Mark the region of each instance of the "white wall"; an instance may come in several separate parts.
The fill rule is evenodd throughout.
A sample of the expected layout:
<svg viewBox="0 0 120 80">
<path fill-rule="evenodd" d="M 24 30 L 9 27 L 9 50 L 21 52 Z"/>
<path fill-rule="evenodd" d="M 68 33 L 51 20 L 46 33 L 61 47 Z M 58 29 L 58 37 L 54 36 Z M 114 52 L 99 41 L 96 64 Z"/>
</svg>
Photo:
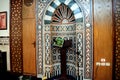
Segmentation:
<svg viewBox="0 0 120 80">
<path fill-rule="evenodd" d="M 0 12 L 7 11 L 7 30 L 0 30 L 0 37 L 3 36 L 1 37 L 6 37 L 7 35 L 7 39 L 5 38 L 0 38 L 0 43 L 1 43 L 4 45 L 0 45 L 0 50 L 3 51 L 7 51 L 7 70 L 10 70 L 10 52 L 9 39 L 9 35 L 10 23 L 10 19 L 9 21 L 10 17 L 10 0 L 0 0 Z M 8 45 L 5 45 L 2 43 L 8 43 Z"/>
<path fill-rule="evenodd" d="M 10 0 L 0 0 L 0 12 L 5 11 L 7 11 L 7 30 L 0 30 L 0 36 L 9 36 L 9 25 L 10 27 L 9 22 L 10 20 L 9 19 L 10 15 L 9 17 L 10 13 Z"/>
</svg>

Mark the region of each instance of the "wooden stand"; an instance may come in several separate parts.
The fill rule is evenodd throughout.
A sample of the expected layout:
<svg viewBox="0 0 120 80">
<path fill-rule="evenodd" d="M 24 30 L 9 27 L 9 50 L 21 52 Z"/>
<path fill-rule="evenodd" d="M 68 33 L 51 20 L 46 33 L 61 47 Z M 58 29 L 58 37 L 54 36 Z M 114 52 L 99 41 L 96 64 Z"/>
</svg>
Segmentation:
<svg viewBox="0 0 120 80">
<path fill-rule="evenodd" d="M 62 48 L 60 48 L 61 60 L 61 73 L 60 80 L 68 80 L 67 77 L 66 71 L 67 73 L 66 66 L 66 53 L 68 48 L 72 46 L 72 40 L 65 40 Z"/>
</svg>

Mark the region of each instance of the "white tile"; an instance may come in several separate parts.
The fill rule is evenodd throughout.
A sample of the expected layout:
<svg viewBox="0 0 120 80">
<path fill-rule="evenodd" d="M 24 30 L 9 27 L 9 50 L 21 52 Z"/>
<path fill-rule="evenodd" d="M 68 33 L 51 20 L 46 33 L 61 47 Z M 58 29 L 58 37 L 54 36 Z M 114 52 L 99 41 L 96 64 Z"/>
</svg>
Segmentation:
<svg viewBox="0 0 120 80">
<path fill-rule="evenodd" d="M 77 13 L 79 14 L 75 14 L 75 17 L 76 19 L 81 18 L 83 17 L 82 13 Z"/>
<path fill-rule="evenodd" d="M 45 15 L 45 20 L 51 20 L 51 16 Z"/>
<path fill-rule="evenodd" d="M 52 12 L 56 11 L 54 10 L 56 9 L 51 6 L 49 6 L 48 9 L 48 11 Z"/>
<path fill-rule="evenodd" d="M 67 5 L 72 1 L 70 0 L 66 0 L 65 3 Z"/>
<path fill-rule="evenodd" d="M 55 0 L 54 3 L 58 6 L 61 4 L 59 0 Z"/>
<path fill-rule="evenodd" d="M 78 8 L 79 8 L 77 4 L 73 4 L 71 7 L 72 12 L 73 11 L 77 9 Z"/>
</svg>

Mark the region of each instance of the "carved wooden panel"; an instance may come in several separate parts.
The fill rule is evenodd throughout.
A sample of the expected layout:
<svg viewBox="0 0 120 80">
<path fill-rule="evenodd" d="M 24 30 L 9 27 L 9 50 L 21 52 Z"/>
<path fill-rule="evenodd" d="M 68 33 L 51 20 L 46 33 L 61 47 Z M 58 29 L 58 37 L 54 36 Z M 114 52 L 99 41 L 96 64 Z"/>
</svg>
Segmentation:
<svg viewBox="0 0 120 80">
<path fill-rule="evenodd" d="M 10 48 L 11 62 L 11 71 L 14 72 L 22 73 L 23 69 L 23 64 L 22 57 L 23 59 L 22 55 L 23 51 L 22 53 L 22 0 L 11 0 L 11 1 L 10 5 L 11 3 L 10 10 L 11 10 L 10 13 Z"/>
<path fill-rule="evenodd" d="M 115 26 L 114 24 L 115 28 L 115 38 L 114 36 L 115 40 L 115 53 L 114 58 L 115 64 L 114 62 L 115 66 L 114 64 L 114 71 L 113 69 L 114 73 L 114 80 L 120 80 L 120 0 L 114 0 L 114 20 Z"/>
<path fill-rule="evenodd" d="M 112 80 L 112 65 L 113 49 L 113 41 L 111 40 L 113 40 L 112 36 L 113 38 L 113 33 L 112 18 L 112 0 L 94 0 L 94 80 Z M 99 66 L 95 64 L 98 62 L 102 63 L 101 62 L 101 59 L 105 59 L 105 63 L 110 63 L 110 65 L 109 66 L 103 65 L 105 66 Z"/>
</svg>

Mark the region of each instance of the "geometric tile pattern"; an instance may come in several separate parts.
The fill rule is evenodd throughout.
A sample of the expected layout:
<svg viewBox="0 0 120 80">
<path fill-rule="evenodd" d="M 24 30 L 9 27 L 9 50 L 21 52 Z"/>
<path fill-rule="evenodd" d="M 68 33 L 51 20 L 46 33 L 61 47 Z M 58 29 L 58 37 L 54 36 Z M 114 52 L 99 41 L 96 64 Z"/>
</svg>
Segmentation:
<svg viewBox="0 0 120 80">
<path fill-rule="evenodd" d="M 67 74 L 72 76 L 79 80 L 83 79 L 87 79 L 91 80 L 92 78 L 92 60 L 93 50 L 92 46 L 93 42 L 92 37 L 93 37 L 92 32 L 92 15 L 91 11 L 92 9 L 91 4 L 92 6 L 92 0 L 37 0 L 37 63 L 38 63 L 41 65 L 37 65 L 37 70 L 38 74 L 37 75 L 41 77 L 46 75 L 48 77 L 52 76 L 56 76 L 60 74 L 60 53 L 59 49 L 56 49 L 52 47 L 52 40 L 58 36 L 63 37 L 65 40 L 72 39 L 73 43 L 72 41 L 73 46 L 72 48 L 67 50 Z M 73 23 L 72 25 L 68 24 L 61 25 L 57 24 L 57 26 L 55 23 L 57 22 L 61 22 L 61 20 L 60 19 L 67 19 L 65 22 L 66 23 L 69 18 L 62 16 L 68 14 L 67 11 L 72 15 L 71 20 L 73 20 L 74 25 Z M 76 52 L 79 52 L 79 55 L 76 55 Z M 52 22 L 53 20 L 55 24 L 51 24 Z M 41 41 L 41 44 L 38 43 Z M 63 20 L 63 24 L 64 22 L 64 20 Z M 63 5 L 62 7 L 60 6 Z M 59 17 L 57 16 L 60 15 Z M 64 12 L 65 10 L 65 14 Z M 84 14 L 84 18 L 83 16 Z M 40 53 L 39 51 L 40 49 Z"/>
<path fill-rule="evenodd" d="M 47 65 L 51 65 L 51 46 L 50 42 L 51 44 L 50 35 L 51 34 L 47 33 L 45 35 L 45 45 L 48 45 L 46 46 L 45 47 L 45 64 Z"/>
<path fill-rule="evenodd" d="M 114 24 L 115 28 L 115 51 L 114 60 L 115 62 L 114 65 L 115 63 L 114 67 L 114 71 L 115 75 L 114 73 L 114 79 L 116 80 L 120 80 L 120 0 L 114 0 L 114 18 L 115 26 Z"/>
<path fill-rule="evenodd" d="M 23 63 L 22 59 L 23 61 L 22 52 L 23 54 L 22 47 L 22 0 L 11 0 L 11 1 L 10 5 L 11 3 L 10 9 L 11 13 L 10 11 L 10 48 L 11 62 L 11 71 L 13 72 L 22 73 L 23 69 Z"/>
<path fill-rule="evenodd" d="M 36 39 L 36 45 L 37 43 L 36 47 L 37 45 L 36 49 L 37 53 L 36 51 L 37 55 L 36 53 L 37 63 L 38 63 L 37 66 L 37 77 L 41 77 L 41 79 L 44 75 L 43 74 L 44 70 L 44 66 L 43 61 L 44 60 L 43 55 L 44 55 L 43 52 L 43 46 L 42 42 L 43 44 L 42 40 L 43 42 L 42 37 L 42 17 L 44 10 L 44 9 L 46 6 L 45 7 L 46 3 L 45 0 L 44 1 L 42 0 L 37 0 L 36 2 L 37 8 L 37 12 L 36 16 L 37 14 L 36 20 L 37 18 L 37 23 L 36 21 L 37 26 L 36 29 L 37 27 L 36 31 L 37 29 L 36 34 L 37 34 Z M 48 1 L 49 0 L 47 0 L 47 1 Z"/>
<path fill-rule="evenodd" d="M 43 56 L 42 52 L 42 48 L 41 45 L 42 47 L 41 37 L 40 33 L 41 35 L 41 31 L 38 31 L 37 34 L 38 35 L 37 38 L 37 45 L 38 43 L 37 47 L 37 51 L 36 54 L 37 52 L 36 57 L 38 58 L 37 63 L 38 63 L 37 66 L 37 74 L 42 74 L 43 69 L 43 65 L 42 67 L 43 64 L 42 63 L 43 59 L 42 61 L 43 57 L 41 56 Z M 38 47 L 39 47 L 39 48 L 38 49 Z"/>
<path fill-rule="evenodd" d="M 46 28 L 43 34 L 44 35 L 45 35 L 43 43 L 44 47 L 43 45 L 43 50 L 45 50 L 44 54 L 45 53 L 44 61 L 45 59 L 45 66 L 46 64 L 45 68 L 47 68 L 45 72 L 49 72 L 47 73 L 48 75 L 50 71 L 47 71 L 51 69 L 50 68 L 49 66 L 51 65 L 55 65 L 50 67 L 54 69 L 54 72 L 53 73 L 59 70 L 57 68 L 54 67 L 60 67 L 60 58 L 61 60 L 60 55 L 60 50 L 57 48 L 52 47 L 52 43 L 51 41 L 58 36 L 60 36 L 64 38 L 65 40 L 72 39 L 72 43 L 74 44 L 73 47 L 67 50 L 67 55 L 66 53 L 67 57 L 67 68 L 68 66 L 67 71 L 69 75 L 71 75 L 75 74 L 76 70 L 75 68 L 76 56 L 76 52 L 75 54 L 76 50 L 75 47 L 76 47 L 74 42 L 76 42 L 75 39 L 75 27 L 74 29 L 75 25 L 73 24 L 74 25 L 69 24 L 71 25 L 66 24 L 68 25 L 52 25 L 51 27 L 47 27 L 47 25 L 44 27 Z M 57 74 L 53 74 L 52 76 L 57 76 Z M 73 72 L 69 72 L 71 71 L 73 70 Z M 59 75 L 61 72 L 59 71 Z M 46 76 L 50 77 L 47 75 L 46 75 Z M 50 28 L 52 29 L 47 29 Z"/>
<path fill-rule="evenodd" d="M 92 58 L 91 54 L 92 52 L 91 51 L 92 49 L 91 42 L 90 38 L 92 37 L 91 34 L 89 27 L 87 30 L 86 28 L 86 47 L 84 48 L 86 48 L 85 61 L 85 67 L 87 68 L 84 68 L 85 72 L 84 75 L 85 73 L 85 78 L 88 78 L 93 75 L 91 73 L 92 71 L 92 64 L 91 66 L 92 62 L 91 64 L 92 61 L 91 56 Z"/>
<path fill-rule="evenodd" d="M 86 0 L 88 1 L 85 0 L 81 1 L 81 5 L 83 8 L 84 13 L 85 17 L 85 25 L 84 23 L 85 29 L 85 36 L 82 36 L 86 39 L 85 42 L 85 46 L 86 44 L 85 48 L 85 52 L 82 53 L 86 53 L 83 55 L 85 55 L 84 68 L 84 72 L 83 73 L 84 77 L 82 78 L 87 79 L 92 79 L 92 73 L 93 67 L 92 69 L 93 63 L 92 65 L 93 61 L 93 56 L 92 58 L 93 54 L 93 39 L 92 41 L 93 35 L 92 36 L 93 31 L 92 33 L 93 26 L 91 26 L 92 24 L 92 6 L 91 8 L 92 4 L 92 0 Z"/>
<path fill-rule="evenodd" d="M 92 6 L 91 8 L 92 4 L 92 0 L 86 0 L 88 1 L 84 0 L 80 2 L 82 3 L 81 4 L 83 7 L 85 18 L 85 25 L 84 23 L 85 29 L 85 37 L 84 35 L 85 41 L 85 46 L 86 44 L 85 49 L 85 53 L 84 51 L 85 55 L 84 53 L 85 57 L 84 66 L 84 78 L 87 79 L 92 79 L 92 74 L 93 66 L 92 68 L 93 64 L 92 65 L 93 61 L 93 56 L 92 58 L 93 54 L 93 39 L 92 41 L 93 37 L 93 34 L 92 36 L 93 32 L 92 29 L 93 31 L 92 20 Z"/>
</svg>

